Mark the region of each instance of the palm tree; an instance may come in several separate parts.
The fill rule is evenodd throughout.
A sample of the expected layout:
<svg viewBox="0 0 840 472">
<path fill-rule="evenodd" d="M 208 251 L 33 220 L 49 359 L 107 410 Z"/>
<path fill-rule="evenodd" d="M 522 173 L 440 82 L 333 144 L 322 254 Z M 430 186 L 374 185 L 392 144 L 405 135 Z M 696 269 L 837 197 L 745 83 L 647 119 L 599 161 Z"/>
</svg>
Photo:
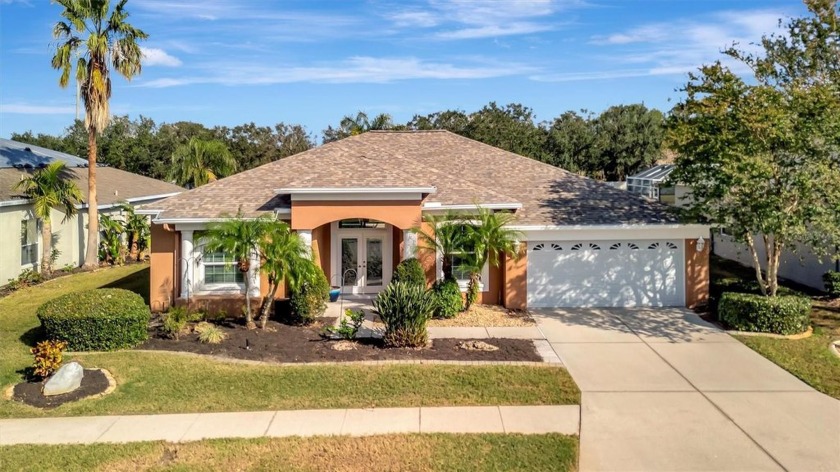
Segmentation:
<svg viewBox="0 0 840 472">
<path fill-rule="evenodd" d="M 110 120 L 109 103 L 112 88 L 109 70 L 111 66 L 128 80 L 141 72 L 142 53 L 137 41 L 147 39 L 147 34 L 126 21 L 129 15 L 124 8 L 128 0 L 121 0 L 109 14 L 109 0 L 55 0 L 63 9 L 61 15 L 64 19 L 54 26 L 53 35 L 59 42 L 51 62 L 53 68 L 61 70 L 59 84 L 63 89 L 68 85 L 74 61 L 76 62 L 76 79 L 85 109 L 85 124 L 88 134 L 88 236 L 84 267 L 90 269 L 98 266 L 98 213 L 96 187 L 96 169 L 97 137 L 108 125 Z M 88 34 L 85 39 L 79 34 Z"/>
<path fill-rule="evenodd" d="M 179 185 L 189 188 L 193 188 L 203 185 L 234 173 L 237 167 L 235 160 L 223 142 L 216 140 L 203 140 L 196 138 L 191 138 L 188 143 L 180 146 L 175 150 L 172 156 L 172 168 L 168 177 Z"/>
<path fill-rule="evenodd" d="M 262 263 L 261 269 L 267 273 L 269 285 L 267 293 L 262 302 L 260 320 L 260 327 L 265 328 L 278 288 L 283 283 L 287 283 L 292 290 L 297 290 L 304 281 L 312 279 L 319 268 L 311 258 L 305 244 L 298 234 L 291 231 L 289 225 L 280 221 L 275 220 L 266 222 L 266 237 L 260 246 Z"/>
<path fill-rule="evenodd" d="M 26 197 L 32 202 L 35 215 L 41 222 L 42 243 L 41 270 L 44 275 L 49 275 L 52 269 L 51 264 L 52 244 L 51 209 L 56 208 L 64 213 L 63 222 L 76 214 L 76 205 L 82 198 L 81 192 L 69 176 L 64 163 L 56 160 L 45 167 L 37 170 L 30 176 L 18 182 L 15 186 L 15 190 L 21 190 Z"/>
<path fill-rule="evenodd" d="M 251 257 L 258 254 L 269 227 L 265 218 L 259 218 L 253 219 L 245 218 L 240 210 L 235 217 L 227 218 L 222 221 L 210 224 L 205 237 L 205 249 L 209 251 L 219 251 L 231 256 L 236 262 L 236 267 L 243 275 L 245 290 L 245 308 L 246 328 L 251 329 L 256 328 L 251 310 L 251 280 L 248 274 L 251 267 Z"/>
<path fill-rule="evenodd" d="M 465 310 L 469 310 L 470 306 L 477 301 L 480 281 L 480 274 L 486 263 L 498 268 L 501 264 L 503 254 L 519 258 L 519 242 L 522 236 L 521 232 L 509 228 L 516 217 L 511 213 L 501 212 L 500 213 L 478 206 L 476 215 L 470 217 L 471 223 L 466 226 L 465 245 L 468 249 L 469 258 L 470 276 L 465 306 Z"/>
<path fill-rule="evenodd" d="M 411 230 L 419 237 L 419 249 L 430 251 L 440 255 L 443 274 L 445 280 L 453 279 L 452 268 L 452 256 L 463 251 L 466 233 L 464 220 L 461 215 L 451 212 L 441 215 L 425 214 L 422 221 L 430 227 L 431 231 L 425 231 L 420 227 L 416 227 Z"/>
<path fill-rule="evenodd" d="M 388 114 L 383 113 L 376 115 L 371 121 L 365 112 L 359 111 L 355 117 L 347 115 L 341 120 L 340 124 L 341 130 L 350 136 L 358 135 L 371 130 L 385 130 L 393 128 L 393 124 L 392 117 Z"/>
<path fill-rule="evenodd" d="M 99 223 L 104 237 L 100 244 L 99 255 L 99 259 L 108 263 L 122 265 L 124 261 L 124 251 L 122 235 L 126 232 L 125 223 L 107 214 L 101 214 Z"/>
<path fill-rule="evenodd" d="M 125 223 L 124 228 L 127 235 L 129 252 L 130 257 L 139 262 L 142 253 L 148 246 L 150 235 L 150 228 L 148 218 L 144 215 L 140 215 L 136 214 L 133 206 L 127 203 L 123 203 L 121 208 L 125 214 Z"/>
</svg>

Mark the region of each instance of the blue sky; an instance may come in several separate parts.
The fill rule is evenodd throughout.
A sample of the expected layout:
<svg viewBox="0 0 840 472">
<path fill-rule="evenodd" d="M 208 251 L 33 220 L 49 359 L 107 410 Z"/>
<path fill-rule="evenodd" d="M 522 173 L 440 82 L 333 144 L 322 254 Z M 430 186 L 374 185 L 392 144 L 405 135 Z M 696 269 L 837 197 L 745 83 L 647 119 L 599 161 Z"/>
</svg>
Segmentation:
<svg viewBox="0 0 840 472">
<path fill-rule="evenodd" d="M 160 122 L 188 120 L 210 125 L 301 123 L 315 134 L 356 110 L 391 114 L 398 123 L 415 115 L 447 109 L 475 110 L 492 100 L 502 104 L 518 102 L 534 108 L 539 120 L 548 120 L 569 109 L 600 111 L 613 104 L 641 102 L 666 111 L 673 106 L 690 70 L 719 58 L 719 50 L 736 40 L 745 45 L 776 29 L 777 18 L 803 14 L 805 8 L 796 0 L 570 0 L 284 1 L 240 0 L 129 0 L 130 21 L 151 36 L 143 45 L 146 55 L 142 75 L 129 82 L 115 76 L 111 109 L 114 114 L 146 115 Z M 73 121 L 75 90 L 58 88 L 58 73 L 51 68 L 52 26 L 59 17 L 60 7 L 45 0 L 0 0 L 0 137 L 21 131 L 58 133 Z"/>
</svg>

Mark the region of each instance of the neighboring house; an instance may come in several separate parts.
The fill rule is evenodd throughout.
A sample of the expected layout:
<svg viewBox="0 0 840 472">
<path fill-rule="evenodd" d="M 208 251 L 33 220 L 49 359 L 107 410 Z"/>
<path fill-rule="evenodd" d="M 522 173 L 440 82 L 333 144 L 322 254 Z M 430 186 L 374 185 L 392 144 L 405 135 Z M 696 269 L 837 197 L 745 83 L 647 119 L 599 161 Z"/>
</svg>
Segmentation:
<svg viewBox="0 0 840 472">
<path fill-rule="evenodd" d="M 87 160 L 74 156 L 27 144 L 0 138 L 0 233 L 0 285 L 17 276 L 23 271 L 29 269 L 39 270 L 41 254 L 41 233 L 30 203 L 14 188 L 16 184 L 39 168 L 57 160 L 65 163 L 69 175 L 79 188 L 83 196 L 87 196 Z M 97 183 L 99 210 L 103 213 L 119 213 L 118 202 L 128 202 L 134 204 L 148 203 L 175 195 L 184 189 L 175 185 L 109 167 L 97 166 Z M 51 216 L 53 235 L 53 248 L 58 251 L 53 268 L 68 266 L 77 267 L 84 262 L 87 237 L 87 206 L 82 202 L 78 207 L 77 215 L 66 220 L 63 212 L 53 209 Z"/>
<path fill-rule="evenodd" d="M 141 212 L 152 215 L 151 296 L 153 310 L 163 310 L 173 303 L 226 304 L 243 296 L 243 280 L 229 254 L 204 252 L 201 235 L 208 223 L 241 210 L 246 217 L 272 213 L 285 220 L 302 236 L 332 283 L 354 293 L 376 293 L 389 283 L 394 268 L 402 259 L 417 255 L 426 270 L 428 283 L 441 276 L 441 258 L 417 248 L 417 238 L 411 229 L 420 225 L 422 216 L 450 211 L 471 212 L 478 205 L 497 211 L 510 211 L 516 215 L 515 229 L 522 231 L 521 258 L 506 258 L 499 268 L 485 267 L 481 276 L 481 301 L 511 308 L 582 306 L 693 306 L 708 298 L 708 226 L 680 224 L 669 209 L 662 205 L 537 161 L 444 131 L 373 131 L 334 142 L 240 173 L 144 207 Z M 264 274 L 259 274 L 259 260 L 254 256 L 250 276 L 254 284 L 251 296 L 260 296 L 268 288 Z M 454 272 L 464 278 L 467 272 L 458 269 L 461 258 L 454 256 Z"/>
<path fill-rule="evenodd" d="M 685 206 L 690 195 L 691 186 L 669 182 L 667 178 L 674 169 L 674 165 L 658 165 L 627 178 L 627 190 L 667 204 L 679 207 Z M 824 288 L 822 277 L 824 273 L 830 270 L 840 270 L 840 262 L 834 261 L 829 257 L 818 258 L 808 246 L 799 246 L 796 253 L 784 251 L 781 258 L 779 270 L 780 277 L 820 290 Z M 747 246 L 737 242 L 723 231 L 715 231 L 713 235 L 713 250 L 716 255 L 751 267 L 754 262 Z M 762 266 L 766 267 L 766 257 L 761 235 L 756 235 L 755 240 Z"/>
<path fill-rule="evenodd" d="M 626 184 L 626 190 L 663 203 L 674 206 L 681 207 L 686 205 L 690 187 L 679 183 L 673 183 L 668 181 L 668 177 L 676 167 L 672 164 L 663 164 L 652 167 L 632 176 L 627 177 Z"/>
</svg>

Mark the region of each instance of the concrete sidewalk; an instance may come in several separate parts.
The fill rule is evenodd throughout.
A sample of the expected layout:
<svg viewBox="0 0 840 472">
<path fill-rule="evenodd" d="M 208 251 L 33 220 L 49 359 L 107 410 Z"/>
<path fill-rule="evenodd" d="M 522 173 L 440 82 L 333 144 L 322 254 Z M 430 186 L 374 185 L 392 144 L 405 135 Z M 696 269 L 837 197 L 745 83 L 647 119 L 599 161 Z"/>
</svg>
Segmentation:
<svg viewBox="0 0 840 472">
<path fill-rule="evenodd" d="M 575 435 L 579 432 L 580 408 L 577 404 L 552 406 L 417 407 L 407 408 L 308 410 L 214 413 L 17 419 L 0 420 L 0 445 L 27 444 L 72 444 L 119 443 L 162 440 L 172 442 L 190 441 L 213 438 L 240 438 L 339 435 L 361 436 L 402 433 L 511 433 L 534 434 L 557 433 Z"/>
</svg>

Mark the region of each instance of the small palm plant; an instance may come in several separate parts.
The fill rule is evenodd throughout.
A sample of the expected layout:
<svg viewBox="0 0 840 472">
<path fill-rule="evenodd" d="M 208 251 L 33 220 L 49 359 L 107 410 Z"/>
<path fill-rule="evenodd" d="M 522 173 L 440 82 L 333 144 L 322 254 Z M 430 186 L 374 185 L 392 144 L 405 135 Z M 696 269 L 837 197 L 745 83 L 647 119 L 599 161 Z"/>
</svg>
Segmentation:
<svg viewBox="0 0 840 472">
<path fill-rule="evenodd" d="M 521 232 L 509 228 L 515 218 L 512 213 L 500 213 L 478 206 L 476 215 L 471 216 L 472 223 L 466 226 L 465 244 L 469 250 L 465 251 L 469 256 L 470 277 L 465 306 L 466 311 L 477 301 L 479 292 L 480 274 L 486 263 L 494 267 L 499 267 L 505 255 L 519 258 L 519 241 L 522 236 Z"/>
<path fill-rule="evenodd" d="M 292 232 L 288 224 L 280 221 L 273 220 L 265 222 L 265 237 L 260 245 L 260 254 L 262 261 L 261 268 L 267 275 L 269 286 L 260 309 L 260 327 L 265 328 L 277 291 L 280 285 L 286 282 L 292 290 L 297 290 L 301 284 L 317 275 L 319 269 L 311 259 L 305 244 L 297 233 Z"/>
<path fill-rule="evenodd" d="M 132 259 L 139 261 L 142 253 L 148 246 L 150 235 L 150 226 L 147 216 L 136 214 L 133 206 L 125 202 L 121 207 L 125 215 L 125 231 L 128 241 L 129 254 Z"/>
<path fill-rule="evenodd" d="M 245 307 L 246 327 L 253 330 L 256 326 L 251 309 L 251 280 L 249 273 L 251 266 L 251 257 L 259 254 L 259 249 L 264 240 L 269 227 L 266 218 L 245 218 L 240 208 L 240 210 L 235 217 L 226 218 L 222 221 L 210 224 L 205 237 L 205 249 L 209 251 L 220 251 L 232 257 L 236 262 L 236 267 L 243 275 L 245 290 Z"/>
<path fill-rule="evenodd" d="M 169 178 L 178 184 L 187 188 L 194 188 L 233 174 L 237 168 L 235 160 L 223 142 L 216 140 L 203 140 L 196 138 L 191 138 L 189 142 L 176 148 L 172 156 L 171 167 Z"/>
<path fill-rule="evenodd" d="M 374 307 L 385 325 L 385 333 L 383 339 L 386 344 L 393 347 L 421 347 L 426 345 L 428 341 L 427 323 L 436 307 L 436 300 L 424 287 L 404 282 L 396 282 L 390 284 L 378 294 L 373 303 Z"/>
<path fill-rule="evenodd" d="M 71 179 L 64 163 L 57 161 L 37 170 L 30 176 L 18 182 L 15 186 L 15 190 L 21 190 L 24 196 L 32 202 L 35 215 L 41 222 L 42 241 L 41 262 L 41 270 L 43 275 L 49 275 L 52 269 L 52 238 L 51 215 L 52 208 L 58 209 L 64 213 L 63 222 L 76 214 L 76 205 L 82 198 L 81 192 Z"/>
<path fill-rule="evenodd" d="M 101 214 L 99 223 L 103 236 L 100 245 L 100 252 L 99 254 L 100 260 L 113 264 L 121 265 L 124 261 L 124 250 L 122 236 L 125 231 L 125 222 L 114 218 L 107 214 Z"/>
<path fill-rule="evenodd" d="M 466 241 L 465 221 L 462 216 L 451 212 L 441 215 L 427 214 L 423 216 L 423 224 L 430 229 L 426 230 L 422 226 L 411 229 L 419 238 L 419 249 L 440 255 L 443 275 L 444 280 L 453 279 L 452 264 L 452 256 L 462 252 Z"/>
</svg>

